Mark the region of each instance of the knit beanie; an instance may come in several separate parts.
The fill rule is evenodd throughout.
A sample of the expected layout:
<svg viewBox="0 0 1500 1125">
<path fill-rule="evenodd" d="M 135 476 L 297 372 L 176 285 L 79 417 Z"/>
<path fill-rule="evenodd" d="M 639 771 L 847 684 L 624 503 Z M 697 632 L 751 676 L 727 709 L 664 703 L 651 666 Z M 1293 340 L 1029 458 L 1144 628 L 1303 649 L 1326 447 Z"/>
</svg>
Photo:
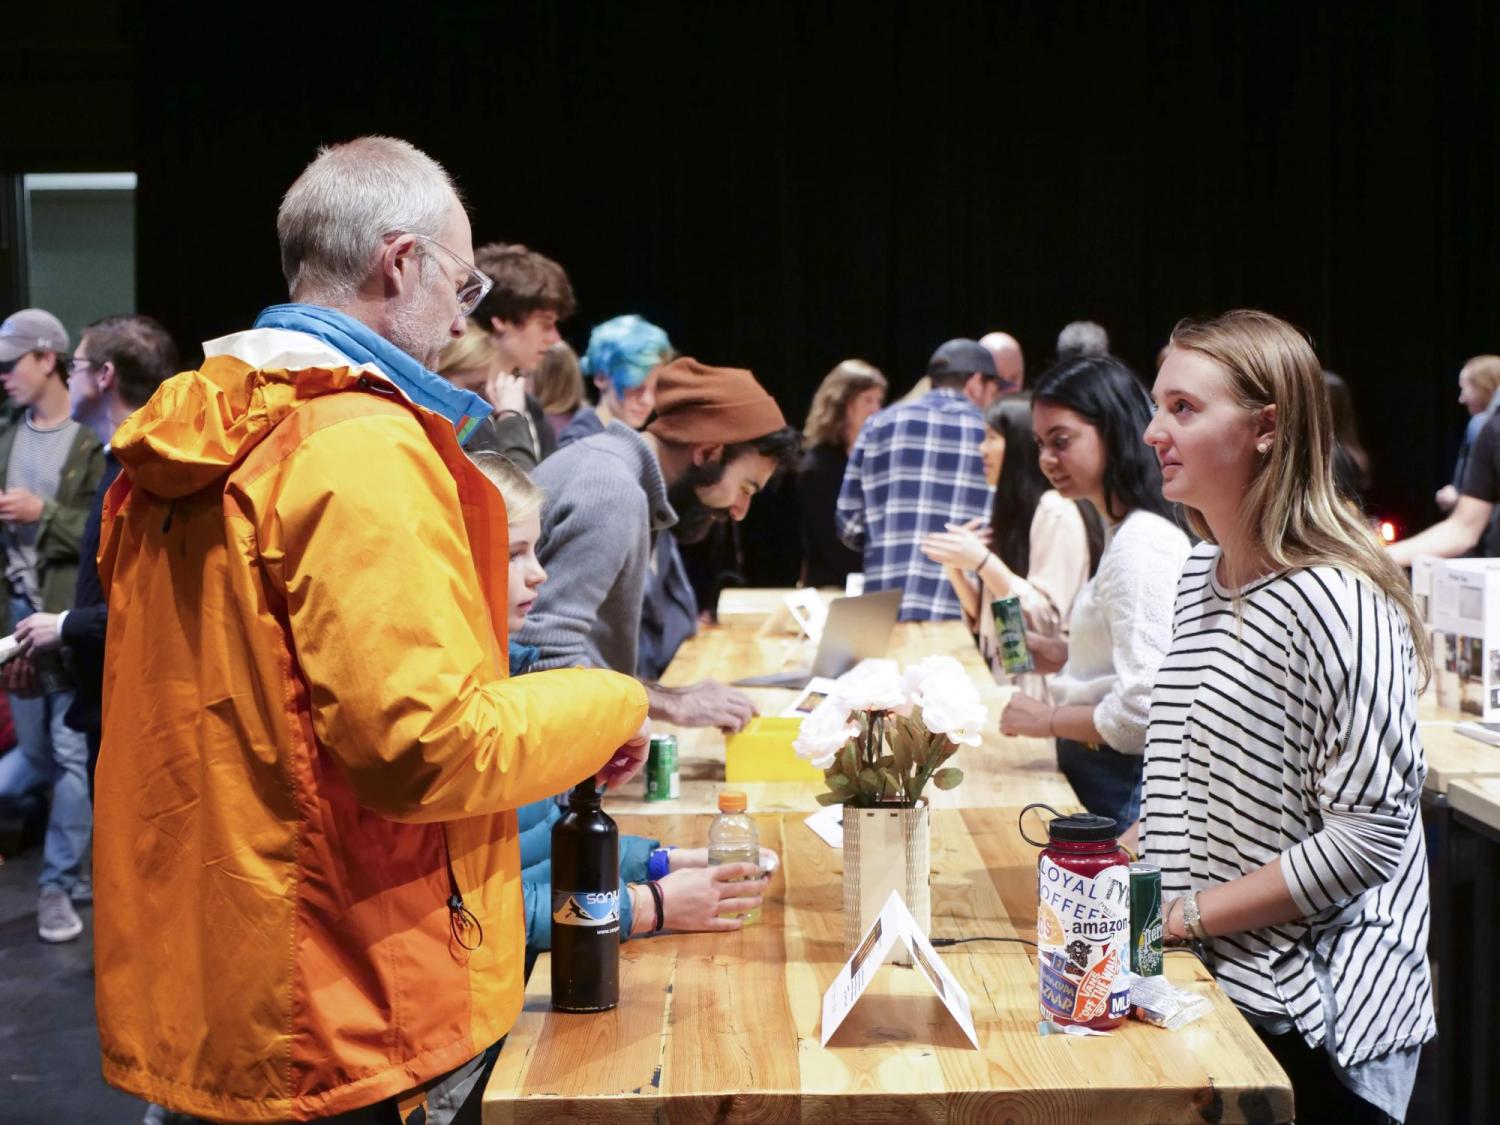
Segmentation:
<svg viewBox="0 0 1500 1125">
<path fill-rule="evenodd" d="M 647 429 L 659 439 L 680 444 L 730 444 L 752 441 L 784 428 L 787 422 L 773 398 L 756 381 L 749 370 L 711 367 L 684 356 L 662 367 L 658 373 L 655 399 L 656 419 Z"/>
</svg>

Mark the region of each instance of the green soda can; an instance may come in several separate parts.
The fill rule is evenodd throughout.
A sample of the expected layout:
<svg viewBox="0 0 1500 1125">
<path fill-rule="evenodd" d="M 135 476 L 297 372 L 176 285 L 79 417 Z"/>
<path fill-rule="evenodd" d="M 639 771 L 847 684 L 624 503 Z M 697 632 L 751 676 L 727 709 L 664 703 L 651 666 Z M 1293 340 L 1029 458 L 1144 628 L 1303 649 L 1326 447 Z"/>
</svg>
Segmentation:
<svg viewBox="0 0 1500 1125">
<path fill-rule="evenodd" d="M 1036 668 L 1026 640 L 1026 629 L 1019 598 L 1012 596 L 993 601 L 992 608 L 998 647 L 1002 666 L 1008 674 L 1015 675 L 1033 672 Z"/>
<path fill-rule="evenodd" d="M 680 795 L 680 783 L 678 765 L 678 748 L 676 736 L 667 734 L 650 736 L 646 773 L 647 778 L 646 799 L 650 801 L 677 799 Z"/>
<path fill-rule="evenodd" d="M 1162 975 L 1163 970 L 1163 931 L 1161 870 L 1157 865 L 1144 862 L 1134 862 L 1129 865 L 1130 907 L 1130 970 L 1140 976 Z"/>
</svg>

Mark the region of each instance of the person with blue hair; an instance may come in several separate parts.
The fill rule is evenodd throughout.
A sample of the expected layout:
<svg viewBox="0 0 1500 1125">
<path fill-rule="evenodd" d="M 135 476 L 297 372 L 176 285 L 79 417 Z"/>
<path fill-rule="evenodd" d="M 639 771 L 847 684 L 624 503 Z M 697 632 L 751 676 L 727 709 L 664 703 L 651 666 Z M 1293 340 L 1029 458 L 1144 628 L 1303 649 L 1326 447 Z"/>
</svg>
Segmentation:
<svg viewBox="0 0 1500 1125">
<path fill-rule="evenodd" d="M 634 430 L 641 430 L 650 418 L 655 404 L 656 370 L 675 356 L 665 331 L 638 315 L 626 314 L 601 323 L 593 329 L 586 352 L 580 364 L 583 374 L 592 380 L 599 393 L 597 405 L 582 407 L 559 436 L 559 448 L 585 437 L 603 432 L 611 420 L 619 420 Z"/>
</svg>

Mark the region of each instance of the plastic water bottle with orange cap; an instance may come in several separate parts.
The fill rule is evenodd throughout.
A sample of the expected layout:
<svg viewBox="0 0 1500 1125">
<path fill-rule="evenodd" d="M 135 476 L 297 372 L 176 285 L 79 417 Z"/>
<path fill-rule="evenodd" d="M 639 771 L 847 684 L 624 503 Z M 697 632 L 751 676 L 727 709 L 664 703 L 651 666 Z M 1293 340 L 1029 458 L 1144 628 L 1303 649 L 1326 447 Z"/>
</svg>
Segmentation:
<svg viewBox="0 0 1500 1125">
<path fill-rule="evenodd" d="M 761 859 L 757 829 L 754 822 L 747 814 L 747 796 L 743 791 L 726 789 L 720 792 L 718 799 L 719 815 L 714 818 L 709 830 L 708 861 L 711 866 L 736 863 L 745 863 L 759 866 Z M 742 915 L 727 915 L 727 917 L 741 917 L 745 925 L 759 921 L 760 910 L 756 909 Z"/>
</svg>

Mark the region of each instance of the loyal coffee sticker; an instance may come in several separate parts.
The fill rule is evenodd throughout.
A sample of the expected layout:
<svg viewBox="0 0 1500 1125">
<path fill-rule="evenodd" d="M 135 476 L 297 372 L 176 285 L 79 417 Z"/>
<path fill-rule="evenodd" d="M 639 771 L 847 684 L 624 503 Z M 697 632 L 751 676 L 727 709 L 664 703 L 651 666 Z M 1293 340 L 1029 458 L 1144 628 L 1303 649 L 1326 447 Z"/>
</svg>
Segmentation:
<svg viewBox="0 0 1500 1125">
<path fill-rule="evenodd" d="M 1044 1015 L 1083 1022 L 1126 1014 L 1129 997 L 1120 971 L 1126 964 L 1129 928 L 1129 878 L 1126 866 L 1108 867 L 1092 878 L 1076 874 L 1043 855 L 1039 867 L 1038 941 L 1040 969 L 1040 1000 Z"/>
</svg>

